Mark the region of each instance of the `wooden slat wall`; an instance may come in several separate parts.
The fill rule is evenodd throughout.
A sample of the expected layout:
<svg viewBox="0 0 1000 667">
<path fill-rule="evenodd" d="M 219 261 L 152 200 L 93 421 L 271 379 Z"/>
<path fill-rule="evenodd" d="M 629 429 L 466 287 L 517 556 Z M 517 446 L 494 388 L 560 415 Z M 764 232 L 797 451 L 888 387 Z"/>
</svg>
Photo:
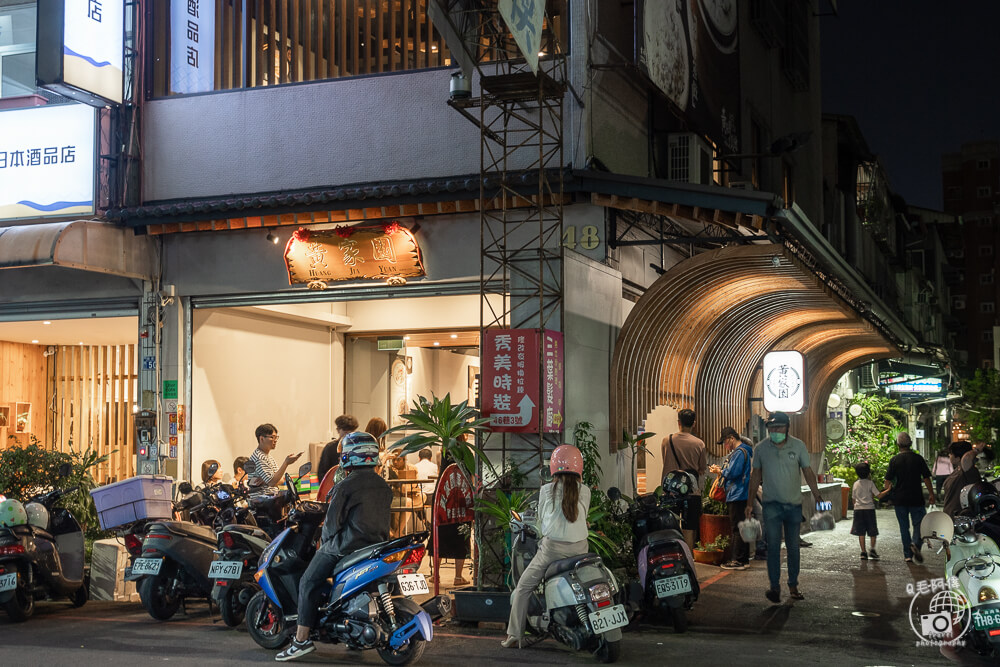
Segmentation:
<svg viewBox="0 0 1000 667">
<path fill-rule="evenodd" d="M 60 451 L 81 451 L 91 448 L 102 454 L 110 454 L 109 460 L 94 471 L 95 478 L 102 484 L 127 478 L 135 475 L 135 445 L 132 424 L 132 406 L 136 399 L 137 370 L 135 345 L 114 346 L 60 346 L 49 361 L 50 402 L 53 407 L 51 446 Z"/>
<path fill-rule="evenodd" d="M 31 403 L 29 432 L 18 437 L 18 441 L 23 444 L 30 444 L 30 432 L 42 443 L 46 442 L 48 430 L 46 392 L 47 384 L 45 346 L 0 341 L 0 406 L 9 408 L 9 425 L 0 426 L 0 450 L 5 449 L 9 444 L 8 436 L 15 434 L 15 403 Z"/>
</svg>

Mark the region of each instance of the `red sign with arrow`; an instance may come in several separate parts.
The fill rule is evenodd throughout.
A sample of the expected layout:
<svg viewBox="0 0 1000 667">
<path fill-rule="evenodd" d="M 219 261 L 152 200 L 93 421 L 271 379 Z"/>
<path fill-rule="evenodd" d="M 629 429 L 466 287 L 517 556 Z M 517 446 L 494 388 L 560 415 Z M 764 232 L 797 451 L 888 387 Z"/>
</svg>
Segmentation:
<svg viewBox="0 0 1000 667">
<path fill-rule="evenodd" d="M 481 409 L 483 415 L 490 418 L 490 429 L 495 432 L 538 432 L 540 415 L 542 419 L 541 430 L 547 432 L 562 431 L 563 389 L 563 367 L 562 334 L 554 331 L 530 329 L 491 329 L 486 331 L 482 354 Z M 545 377 L 539 377 L 543 347 L 545 355 Z"/>
</svg>

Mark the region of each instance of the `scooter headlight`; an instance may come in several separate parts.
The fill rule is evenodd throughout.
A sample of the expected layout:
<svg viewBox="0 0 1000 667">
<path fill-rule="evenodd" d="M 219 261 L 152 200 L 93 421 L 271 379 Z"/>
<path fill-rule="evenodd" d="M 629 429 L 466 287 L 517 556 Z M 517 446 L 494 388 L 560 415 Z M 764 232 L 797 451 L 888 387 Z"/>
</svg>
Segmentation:
<svg viewBox="0 0 1000 667">
<path fill-rule="evenodd" d="M 610 587 L 607 583 L 599 583 L 589 587 L 589 592 L 591 601 L 596 603 L 611 599 L 612 594 Z"/>
<path fill-rule="evenodd" d="M 978 602 L 981 603 L 998 600 L 1000 597 L 992 587 L 984 586 L 979 589 L 978 596 Z"/>
</svg>

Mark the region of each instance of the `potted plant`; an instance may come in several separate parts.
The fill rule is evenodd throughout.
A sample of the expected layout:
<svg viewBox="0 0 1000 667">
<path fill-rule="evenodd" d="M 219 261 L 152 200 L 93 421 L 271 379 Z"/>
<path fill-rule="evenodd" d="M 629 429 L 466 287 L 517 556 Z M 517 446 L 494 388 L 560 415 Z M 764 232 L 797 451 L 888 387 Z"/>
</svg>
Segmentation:
<svg viewBox="0 0 1000 667">
<path fill-rule="evenodd" d="M 702 544 L 715 543 L 719 537 L 726 537 L 728 546 L 728 538 L 732 533 L 732 527 L 728 511 L 728 505 L 724 502 L 712 500 L 709 496 L 712 481 L 710 477 L 706 482 L 702 495 L 702 513 L 699 523 L 699 536 Z M 729 556 L 728 552 L 724 555 Z"/>
<path fill-rule="evenodd" d="M 718 565 L 722 563 L 726 555 L 726 551 L 729 547 L 730 539 L 729 535 L 719 535 L 712 541 L 707 543 L 702 541 L 697 542 L 693 551 L 695 561 L 701 563 L 714 565 Z"/>
</svg>

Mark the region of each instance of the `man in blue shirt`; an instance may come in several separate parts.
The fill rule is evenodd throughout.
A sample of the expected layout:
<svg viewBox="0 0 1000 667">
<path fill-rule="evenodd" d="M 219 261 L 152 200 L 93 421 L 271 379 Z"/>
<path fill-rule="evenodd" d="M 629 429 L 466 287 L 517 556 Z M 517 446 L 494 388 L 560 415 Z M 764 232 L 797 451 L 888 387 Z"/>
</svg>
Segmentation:
<svg viewBox="0 0 1000 667">
<path fill-rule="evenodd" d="M 780 602 L 780 547 L 783 532 L 787 554 L 789 596 L 797 601 L 805 598 L 798 590 L 798 576 L 800 568 L 800 546 L 799 537 L 802 518 L 801 481 L 799 476 L 804 477 L 817 503 L 821 501 L 816 479 L 805 444 L 799 439 L 788 436 L 789 416 L 782 412 L 774 412 L 766 423 L 768 437 L 757 445 L 753 456 L 748 495 L 753 498 L 763 482 L 763 526 L 768 547 L 767 565 L 770 587 L 765 593 L 766 599 L 776 604 Z M 745 517 L 750 519 L 752 508 L 749 504 L 745 511 Z"/>
<path fill-rule="evenodd" d="M 724 445 L 729 455 L 722 469 L 716 465 L 711 466 L 710 471 L 721 476 L 721 481 L 726 492 L 726 498 L 732 529 L 732 560 L 722 565 L 722 569 L 735 570 L 744 570 L 749 568 L 749 545 L 743 541 L 738 528 L 738 523 L 743 520 L 748 499 L 748 487 L 751 474 L 752 444 L 750 440 L 740 436 L 733 427 L 724 427 L 717 444 Z"/>
</svg>

